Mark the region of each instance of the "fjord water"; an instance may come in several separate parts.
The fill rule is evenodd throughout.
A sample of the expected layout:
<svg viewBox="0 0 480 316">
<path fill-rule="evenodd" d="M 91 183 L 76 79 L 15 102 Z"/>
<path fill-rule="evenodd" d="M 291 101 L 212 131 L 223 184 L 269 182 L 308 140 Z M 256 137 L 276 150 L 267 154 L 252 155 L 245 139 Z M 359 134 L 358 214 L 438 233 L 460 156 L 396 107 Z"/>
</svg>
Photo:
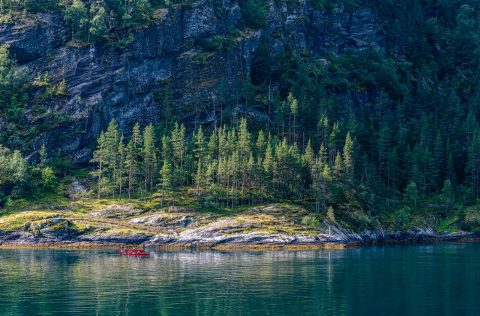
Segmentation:
<svg viewBox="0 0 480 316">
<path fill-rule="evenodd" d="M 331 251 L 211 252 L 169 252 L 155 251 L 150 258 L 136 258 L 121 256 L 110 250 L 87 251 L 71 250 L 0 250 L 0 315 L 235 315 L 480 315 L 480 243 L 441 243 L 425 245 L 370 247 Z"/>
</svg>

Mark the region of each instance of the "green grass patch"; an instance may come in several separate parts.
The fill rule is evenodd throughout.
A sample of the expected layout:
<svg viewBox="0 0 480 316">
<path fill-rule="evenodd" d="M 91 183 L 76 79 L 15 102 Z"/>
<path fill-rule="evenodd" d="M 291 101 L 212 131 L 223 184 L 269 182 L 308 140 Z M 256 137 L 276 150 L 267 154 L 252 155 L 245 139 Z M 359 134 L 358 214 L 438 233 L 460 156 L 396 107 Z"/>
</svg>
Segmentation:
<svg viewBox="0 0 480 316">
<path fill-rule="evenodd" d="M 440 222 L 438 226 L 438 231 L 444 233 L 449 233 L 454 232 L 459 230 L 456 224 L 460 219 L 458 215 L 452 215 L 441 221 Z"/>
<path fill-rule="evenodd" d="M 26 225 L 40 221 L 42 221 L 59 216 L 58 212 L 44 211 L 28 211 L 24 212 L 10 215 L 0 218 L 0 230 L 7 231 L 14 231 L 22 229 Z"/>
</svg>

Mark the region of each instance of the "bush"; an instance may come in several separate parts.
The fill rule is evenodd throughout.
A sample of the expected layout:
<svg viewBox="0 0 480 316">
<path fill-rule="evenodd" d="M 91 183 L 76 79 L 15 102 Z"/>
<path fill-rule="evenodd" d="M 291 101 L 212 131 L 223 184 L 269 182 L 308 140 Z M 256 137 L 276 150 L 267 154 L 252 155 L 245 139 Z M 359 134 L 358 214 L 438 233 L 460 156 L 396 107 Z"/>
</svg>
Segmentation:
<svg viewBox="0 0 480 316">
<path fill-rule="evenodd" d="M 267 11 L 267 6 L 264 0 L 240 0 L 239 3 L 241 9 L 241 13 L 244 20 L 246 26 L 252 28 L 257 29 L 265 27 L 266 23 Z"/>
<path fill-rule="evenodd" d="M 50 167 L 46 167 L 42 169 L 41 176 L 41 185 L 44 191 L 48 192 L 52 192 L 56 190 L 58 183 L 57 177 L 55 175 L 54 170 Z"/>
<path fill-rule="evenodd" d="M 313 9 L 319 10 L 326 9 L 332 9 L 334 4 L 333 3 L 331 0 L 310 0 L 309 3 Z"/>
<path fill-rule="evenodd" d="M 214 197 L 210 194 L 202 194 L 198 199 L 198 203 L 200 208 L 207 209 L 216 209 L 220 207 L 220 206 Z"/>
<path fill-rule="evenodd" d="M 310 215 L 303 217 L 301 221 L 301 224 L 307 226 L 311 228 L 318 228 L 320 225 L 322 221 L 322 219 L 320 216 L 316 215 Z"/>
<path fill-rule="evenodd" d="M 464 219 L 464 222 L 462 226 L 462 229 L 475 232 L 480 231 L 480 211 L 475 209 L 476 210 L 470 210 L 466 211 Z"/>
<path fill-rule="evenodd" d="M 410 213 L 411 209 L 406 206 L 396 211 L 393 216 L 394 218 L 394 226 L 402 230 L 407 228 L 411 221 L 411 218 Z"/>
</svg>

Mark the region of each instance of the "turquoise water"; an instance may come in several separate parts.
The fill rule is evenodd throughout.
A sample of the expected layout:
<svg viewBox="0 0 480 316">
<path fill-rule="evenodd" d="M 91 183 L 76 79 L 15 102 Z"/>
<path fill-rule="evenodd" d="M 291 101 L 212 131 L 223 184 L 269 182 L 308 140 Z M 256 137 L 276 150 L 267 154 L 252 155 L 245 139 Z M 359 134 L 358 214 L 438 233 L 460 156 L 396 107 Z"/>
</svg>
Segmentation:
<svg viewBox="0 0 480 316">
<path fill-rule="evenodd" d="M 121 256 L 107 250 L 92 251 L 62 250 L 0 250 L 0 315 L 236 315 L 460 315 L 480 315 L 480 243 L 443 243 L 430 245 L 371 247 L 329 251 L 267 252 L 153 252 L 151 258 L 132 258 Z"/>
</svg>

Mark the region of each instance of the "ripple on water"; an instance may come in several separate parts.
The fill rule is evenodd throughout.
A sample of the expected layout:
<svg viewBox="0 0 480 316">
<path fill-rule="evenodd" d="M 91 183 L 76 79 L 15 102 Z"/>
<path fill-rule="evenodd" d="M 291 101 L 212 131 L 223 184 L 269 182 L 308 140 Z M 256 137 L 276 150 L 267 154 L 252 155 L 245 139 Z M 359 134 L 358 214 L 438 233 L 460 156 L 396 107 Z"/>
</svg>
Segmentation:
<svg viewBox="0 0 480 316">
<path fill-rule="evenodd" d="M 480 291 L 480 244 L 445 243 L 430 245 L 373 247 L 340 250 L 299 251 L 291 252 L 274 251 L 256 252 L 161 252 L 152 252 L 151 258 L 133 258 L 117 255 L 114 251 L 48 250 L 0 250 L 0 315 L 236 315 L 425 315 L 480 315 L 480 303 L 477 296 Z"/>
</svg>

